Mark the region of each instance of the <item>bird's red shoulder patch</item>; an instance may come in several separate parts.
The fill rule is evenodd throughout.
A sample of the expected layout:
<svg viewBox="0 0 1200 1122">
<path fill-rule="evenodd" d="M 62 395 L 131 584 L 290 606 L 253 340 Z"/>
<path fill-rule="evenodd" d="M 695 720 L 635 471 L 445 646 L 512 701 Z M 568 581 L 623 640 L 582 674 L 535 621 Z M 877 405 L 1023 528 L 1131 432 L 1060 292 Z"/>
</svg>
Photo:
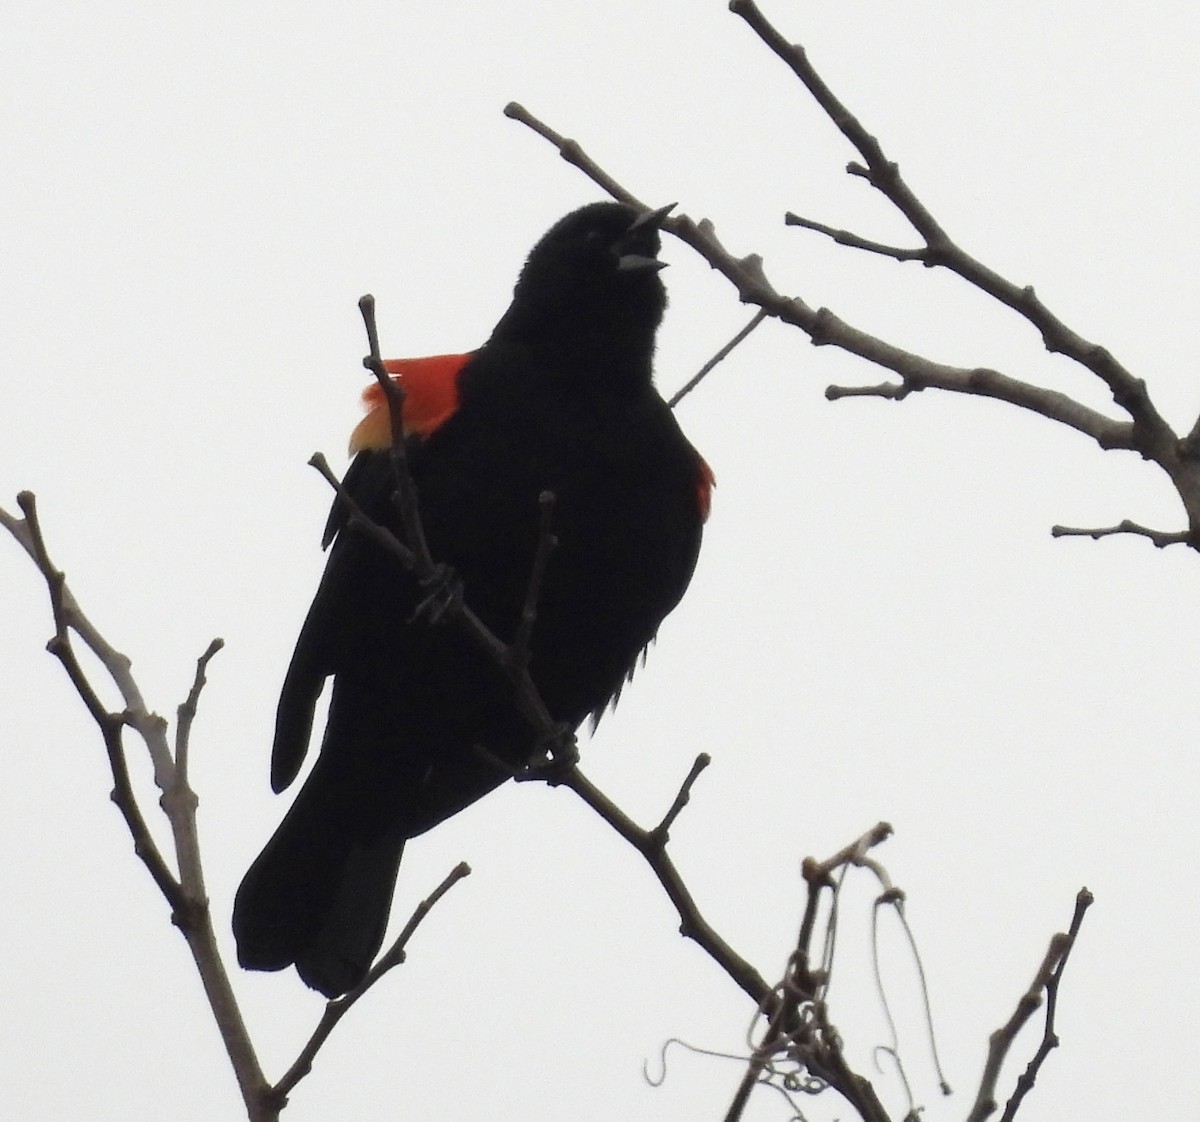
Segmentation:
<svg viewBox="0 0 1200 1122">
<path fill-rule="evenodd" d="M 413 359 L 390 359 L 384 361 L 384 367 L 405 392 L 402 414 L 404 434 L 426 437 L 434 433 L 458 408 L 458 375 L 470 357 L 469 354 L 439 355 Z M 386 397 L 380 384 L 375 380 L 363 391 L 362 398 L 367 414 L 351 434 L 349 450 L 351 455 L 364 450 L 383 450 L 391 445 L 391 426 Z"/>
<path fill-rule="evenodd" d="M 696 485 L 697 501 L 702 521 L 707 521 L 711 510 L 712 494 L 716 482 L 714 473 L 708 463 L 700 454 L 696 452 L 697 466 L 697 474 Z"/>
</svg>

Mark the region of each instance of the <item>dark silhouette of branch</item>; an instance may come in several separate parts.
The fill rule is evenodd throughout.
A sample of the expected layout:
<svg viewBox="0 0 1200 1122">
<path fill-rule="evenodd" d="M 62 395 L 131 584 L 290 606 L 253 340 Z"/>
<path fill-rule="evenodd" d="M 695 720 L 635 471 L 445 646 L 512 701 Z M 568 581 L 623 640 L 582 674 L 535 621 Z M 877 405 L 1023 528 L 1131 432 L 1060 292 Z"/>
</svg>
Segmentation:
<svg viewBox="0 0 1200 1122">
<path fill-rule="evenodd" d="M 834 94 L 815 71 L 803 46 L 789 42 L 766 18 L 753 0 L 730 0 L 729 9 L 744 20 L 759 37 L 795 73 L 827 115 L 862 156 L 867 164 L 850 163 L 847 172 L 865 179 L 891 201 L 926 243 L 924 249 L 913 255 L 900 250 L 901 259 L 918 259 L 930 266 L 946 266 L 989 295 L 1021 314 L 1040 331 L 1049 351 L 1065 354 L 1094 372 L 1108 384 L 1118 404 L 1127 409 L 1137 421 L 1161 435 L 1166 426 L 1145 393 L 1145 386 L 1102 348 L 1081 338 L 1053 315 L 1029 286 L 1017 286 L 967 254 L 949 236 L 904 180 L 897 164 L 887 158 L 880 144 Z M 883 247 L 848 235 L 842 243 L 879 252 Z M 809 223 L 794 221 L 811 229 L 821 229 Z"/>
<path fill-rule="evenodd" d="M 886 871 L 868 852 L 891 834 L 891 826 L 882 822 L 823 862 L 808 858 L 802 865 L 809 895 L 796 946 L 790 955 L 782 981 L 765 991 L 750 1029 L 746 1068 L 724 1118 L 726 1122 L 739 1122 L 752 1092 L 761 1085 L 783 1095 L 797 1119 L 805 1117 L 798 1101 L 801 1095 L 815 1095 L 831 1088 L 839 1092 L 864 1122 L 889 1122 L 889 1117 L 869 1081 L 852 1070 L 844 1058 L 841 1036 L 829 1020 L 825 997 L 830 978 L 840 882 L 850 866 L 868 867 L 885 887 L 878 901 L 897 903 L 901 895 L 889 882 Z M 666 1053 L 672 1043 L 699 1054 L 727 1059 L 740 1058 L 672 1038 L 663 1045 L 661 1057 L 662 1075 L 653 1077 L 645 1067 L 643 1074 L 652 1086 L 660 1086 L 667 1076 Z M 833 902 L 820 937 L 819 966 L 811 968 L 812 942 L 817 933 L 815 920 L 821 898 L 827 888 L 833 892 Z M 685 783 L 685 790 L 698 773 L 700 759 Z M 755 1042 L 755 1030 L 762 1026 L 762 1038 Z M 915 1118 L 914 1110 L 905 1119 Z"/>
<path fill-rule="evenodd" d="M 711 763 L 711 757 L 706 753 L 700 753 L 696 758 L 688 775 L 683 782 L 673 802 L 657 826 L 650 831 L 651 836 L 664 846 L 669 839 L 669 831 L 680 814 L 690 801 L 691 790 L 700 775 Z"/>
<path fill-rule="evenodd" d="M 1010 1122 L 1027 1091 L 1031 1088 L 1046 1057 L 1059 1042 L 1053 1030 L 1058 988 L 1067 959 L 1076 939 L 1084 914 L 1093 901 L 1093 895 L 1084 887 L 1077 895 L 1072 923 L 1068 932 L 1054 934 L 1033 982 L 1019 1000 L 1013 1014 L 1005 1024 L 991 1034 L 985 1067 L 978 1092 L 967 1122 L 983 1122 L 997 1109 L 996 1088 L 1002 1066 L 1018 1033 L 1042 1003 L 1044 993 L 1047 999 L 1046 1025 L 1041 1046 L 1022 1076 L 1002 1118 L 1002 1122 Z"/>
<path fill-rule="evenodd" d="M 525 668 L 516 665 L 509 655 L 509 646 L 497 638 L 468 606 L 460 599 L 449 604 L 439 616 L 459 626 L 478 643 L 489 657 L 507 670 L 516 691 L 515 697 L 527 721 L 537 730 L 554 725 L 541 700 Z M 375 522 L 364 512 L 331 470 L 323 454 L 317 452 L 308 461 L 334 489 L 347 514 L 348 524 L 366 534 L 383 549 L 391 553 L 421 580 L 422 573 L 432 579 L 438 568 L 430 561 L 430 568 L 424 568 L 417 554 L 387 528 Z"/>
<path fill-rule="evenodd" d="M 1138 429 L 1138 446 L 1166 443 L 1174 447 L 1179 441 L 1149 399 L 1144 382 L 1136 378 L 1104 348 L 1081 337 L 1060 320 L 1040 301 L 1032 287 L 1015 285 L 975 259 L 955 243 L 904 180 L 896 163 L 888 159 L 879 143 L 819 77 L 802 45 L 790 43 L 766 18 L 753 0 L 730 0 L 730 10 L 744 20 L 759 37 L 799 78 L 826 114 L 861 155 L 866 164 L 850 163 L 846 171 L 867 180 L 901 212 L 926 244 L 917 252 L 894 251 L 847 233 L 842 239 L 826 227 L 793 218 L 793 223 L 832 235 L 843 244 L 950 269 L 974 286 L 1019 313 L 1039 331 L 1048 351 L 1066 355 L 1101 378 L 1112 392 L 1114 401 L 1129 413 Z"/>
</svg>

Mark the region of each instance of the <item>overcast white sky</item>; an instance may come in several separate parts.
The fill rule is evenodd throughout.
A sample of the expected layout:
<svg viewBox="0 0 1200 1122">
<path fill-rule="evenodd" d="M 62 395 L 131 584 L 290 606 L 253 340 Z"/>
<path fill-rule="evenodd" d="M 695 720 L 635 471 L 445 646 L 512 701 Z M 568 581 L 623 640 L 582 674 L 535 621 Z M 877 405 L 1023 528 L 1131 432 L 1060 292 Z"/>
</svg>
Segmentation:
<svg viewBox="0 0 1200 1122">
<path fill-rule="evenodd" d="M 515 98 L 570 135 L 645 200 L 713 219 L 729 249 L 762 252 L 775 285 L 933 359 L 994 366 L 1107 407 L 1102 386 L 1042 351 L 1031 329 L 949 277 L 856 254 L 781 224 L 786 209 L 885 240 L 910 240 L 884 201 L 841 169 L 854 154 L 775 58 L 719 2 L 243 4 L 14 3 L 0 41 L 1 504 L 35 489 L 54 556 L 106 637 L 129 654 L 150 704 L 171 715 L 209 638 L 224 636 L 192 742 L 210 889 L 223 934 L 236 882 L 285 809 L 266 784 L 276 690 L 319 571 L 328 488 L 304 462 L 318 448 L 339 463 L 364 378 L 357 296 L 376 293 L 386 353 L 419 354 L 476 346 L 504 308 L 522 256 L 549 223 L 599 192 L 500 109 Z M 1200 559 L 1133 539 L 1052 541 L 1052 523 L 1182 525 L 1179 507 L 1157 469 L 996 403 L 920 394 L 903 403 L 823 400 L 826 384 L 880 381 L 878 371 L 767 324 L 681 408 L 681 422 L 716 470 L 719 486 L 697 579 L 617 711 L 584 748 L 585 772 L 635 815 L 656 822 L 698 750 L 715 757 L 673 835 L 675 856 L 712 923 L 767 976 L 779 974 L 801 910 L 800 859 L 830 853 L 883 817 L 898 829 L 879 855 L 904 889 L 928 974 L 952 1100 L 940 1098 L 917 1022 L 901 999 L 902 1050 L 927 1119 L 961 1119 L 969 1108 L 989 1033 L 1008 1016 L 1084 883 L 1097 894 L 1060 997 L 1058 1050 L 1022 1111 L 1022 1120 L 1193 1117 L 1200 978 L 1194 966 Z M 1195 204 L 1199 10 L 1194 4 L 841 2 L 765 5 L 874 133 L 953 236 L 1144 376 L 1165 415 L 1186 431 L 1200 407 L 1194 346 L 1200 228 Z M 742 1072 L 738 1063 L 672 1052 L 661 1089 L 641 1078 L 667 1038 L 738 1052 L 752 1011 L 740 990 L 676 931 L 674 913 L 641 862 L 565 790 L 507 788 L 409 848 L 397 892 L 397 921 L 461 858 L 476 870 L 425 922 L 402 968 L 342 1024 L 287 1110 L 288 1120 L 720 1118 Z M 13 1119 L 237 1119 L 241 1106 L 187 954 L 112 808 L 101 742 L 51 657 L 45 589 L 18 547 L 0 541 L 0 994 L 0 1078 Z M 659 384 L 674 390 L 749 317 L 727 286 L 681 244 L 667 240 L 672 305 L 660 344 Z M 316 1021 L 321 1002 L 288 973 L 235 979 L 268 1072 L 278 1077 Z M 860 956 L 872 889 L 852 880 L 833 1013 L 862 1069 L 886 1037 Z M 761 1091 L 747 1119 L 787 1119 L 783 1101 Z M 805 1104 L 810 1119 L 846 1118 L 846 1106 L 830 1095 Z M 905 1098 L 886 1068 L 875 1084 L 899 1118 Z M 905 994 L 910 971 L 897 953 L 888 978 Z"/>
</svg>

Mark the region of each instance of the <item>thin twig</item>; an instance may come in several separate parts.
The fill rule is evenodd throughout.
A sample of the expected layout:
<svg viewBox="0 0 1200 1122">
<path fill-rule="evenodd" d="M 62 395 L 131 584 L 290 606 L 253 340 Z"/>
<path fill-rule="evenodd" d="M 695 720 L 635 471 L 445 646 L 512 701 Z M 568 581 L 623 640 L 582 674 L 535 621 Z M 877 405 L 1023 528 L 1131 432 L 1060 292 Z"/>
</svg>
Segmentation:
<svg viewBox="0 0 1200 1122">
<path fill-rule="evenodd" d="M 134 842 L 135 852 L 147 868 L 178 920 L 183 921 L 191 907 L 177 878 L 166 862 L 151 833 L 134 794 L 124 753 L 122 732 L 125 725 L 135 726 L 134 707 L 140 705 L 140 694 L 125 697 L 127 708 L 121 713 L 110 712 L 100 699 L 77 658 L 71 638 L 72 629 L 78 632 L 83 615 L 68 588 L 64 574 L 50 559 L 40 525 L 35 496 L 27 491 L 17 495 L 27 531 L 26 547 L 47 582 L 56 633 L 46 647 L 60 662 L 73 686 L 101 731 L 114 780 L 113 801 L 123 815 Z M 156 760 L 155 776 L 165 778 L 175 769 L 168 752 L 165 760 Z M 108 648 L 115 657 L 113 661 L 128 676 L 129 660 Z M 108 670 L 108 665 L 100 651 L 93 648 Z"/>
<path fill-rule="evenodd" d="M 1060 1044 L 1055 1029 L 1055 1022 L 1059 985 L 1068 960 L 1077 938 L 1085 913 L 1094 901 L 1092 893 L 1084 886 L 1077 894 L 1074 913 L 1067 935 L 1067 944 L 1046 985 L 1046 1011 L 1043 1037 L 1037 1052 L 1019 1078 L 1015 1089 L 1006 1106 L 1000 1122 L 1012 1122 L 1024 1097 L 1033 1086 L 1043 1064 L 1051 1051 Z"/>
<path fill-rule="evenodd" d="M 914 384 L 911 380 L 901 382 L 886 382 L 873 385 L 859 386 L 846 386 L 830 385 L 826 387 L 825 398 L 831 402 L 850 397 L 878 397 L 889 400 L 902 401 L 912 392 L 923 387 Z"/>
<path fill-rule="evenodd" d="M 1003 1064 L 1018 1034 L 1042 1003 L 1043 994 L 1049 994 L 1052 981 L 1057 993 L 1057 981 L 1077 935 L 1083 915 L 1093 898 L 1084 888 L 1077 896 L 1070 933 L 1058 933 L 1054 935 L 1035 977 L 1028 990 L 1021 996 L 1013 1013 L 1007 1022 L 991 1034 L 986 1061 L 978 1092 L 967 1122 L 982 1122 L 997 1110 L 996 1088 Z M 1053 1024 L 1048 1010 L 1048 1034 L 1053 1039 Z M 1030 1082 L 1040 1068 L 1044 1055 L 1034 1068 Z"/>
<path fill-rule="evenodd" d="M 811 882 L 826 883 L 834 871 L 846 865 L 865 865 L 870 861 L 869 851 L 887 840 L 894 832 L 892 825 L 885 821 L 881 821 L 852 842 L 822 862 L 809 858 L 804 861 L 802 869 L 805 880 Z M 893 888 L 882 866 L 874 864 L 872 868 L 886 889 Z"/>
<path fill-rule="evenodd" d="M 711 763 L 711 757 L 706 753 L 700 753 L 696 758 L 689 773 L 683 782 L 673 802 L 659 824 L 649 832 L 659 845 L 665 846 L 669 840 L 669 830 L 690 800 L 691 789 L 701 774 Z"/>
<path fill-rule="evenodd" d="M 516 700 L 521 711 L 535 732 L 557 727 L 546 710 L 525 668 L 516 665 L 509 656 L 509 646 L 498 639 L 460 597 L 447 606 L 446 618 L 461 627 L 499 667 L 505 670 L 516 689 Z M 421 564 L 416 554 L 389 529 L 373 521 L 363 510 L 330 468 L 323 454 L 317 452 L 308 461 L 333 488 L 346 511 L 349 522 L 394 556 L 415 575 Z"/>
<path fill-rule="evenodd" d="M 1126 534 L 1145 537 L 1151 541 L 1156 548 L 1162 549 L 1175 544 L 1192 545 L 1196 537 L 1191 531 L 1172 532 L 1156 531 L 1129 520 L 1124 520 L 1117 525 L 1104 528 L 1079 528 L 1056 525 L 1051 528 L 1052 537 L 1085 536 L 1095 540 L 1110 536 Z"/>
<path fill-rule="evenodd" d="M 190 786 L 189 773 L 190 739 L 200 695 L 206 682 L 206 670 L 211 661 L 224 645 L 223 639 L 216 638 L 198 659 L 192 686 L 186 699 L 177 709 L 174 762 L 175 766 L 169 784 L 162 792 L 160 803 L 172 826 L 182 887 L 190 900 L 207 900 L 201 857 L 197 821 L 198 797 Z"/>
<path fill-rule="evenodd" d="M 562 137 L 531 115 L 522 105 L 514 101 L 508 103 L 503 110 L 504 115 L 525 125 L 554 144 L 562 158 L 582 171 L 615 199 L 643 210 L 649 209 L 646 205 L 619 184 L 590 159 L 576 141 Z"/>
<path fill-rule="evenodd" d="M 758 1047 L 754 1049 L 724 1118 L 724 1122 L 740 1122 L 752 1091 L 759 1081 L 781 1042 L 789 1039 L 790 1034 L 784 1026 L 786 1021 L 792 1017 L 795 1011 L 791 1003 L 780 1001 L 770 1017 L 766 1032 Z"/>
<path fill-rule="evenodd" d="M 189 745 L 191 729 L 196 716 L 199 697 L 207 681 L 206 672 L 209 663 L 224 646 L 224 640 L 216 637 L 198 659 L 192 686 L 185 701 L 177 708 L 175 747 L 175 761 L 179 782 L 185 786 L 188 782 Z"/>
<path fill-rule="evenodd" d="M 522 667 L 528 667 L 532 636 L 537 617 L 538 605 L 542 582 L 551 553 L 558 543 L 552 531 L 552 519 L 556 495 L 552 491 L 546 490 L 539 494 L 539 532 L 519 624 L 515 637 L 509 649 L 509 658 Z"/>
<path fill-rule="evenodd" d="M 471 870 L 467 862 L 460 862 L 443 880 L 431 894 L 420 902 L 397 938 L 375 964 L 360 984 L 352 991 L 328 1003 L 316 1028 L 288 1070 L 268 1093 L 279 1110 L 285 1105 L 289 1094 L 302 1079 L 311 1072 L 314 1059 L 337 1024 L 353 1005 L 391 969 L 404 962 L 407 945 L 419 925 L 443 896 L 457 883 L 470 874 Z"/>
<path fill-rule="evenodd" d="M 746 325 L 710 359 L 701 368 L 694 376 L 669 399 L 668 406 L 673 409 L 683 398 L 699 385 L 702 380 L 758 327 L 768 315 L 761 307 Z"/>
<path fill-rule="evenodd" d="M 796 226 L 823 234 L 831 239 L 837 244 L 892 258 L 900 262 L 916 260 L 930 265 L 928 249 L 924 248 L 905 248 L 893 246 L 862 237 L 844 229 L 838 229 L 797 215 L 791 212 L 785 212 L 785 225 Z"/>
<path fill-rule="evenodd" d="M 679 915 L 681 935 L 694 941 L 757 1003 L 769 1010 L 775 1007 L 772 988 L 749 962 L 736 953 L 704 918 L 667 851 L 665 837 L 639 826 L 582 774 L 578 767 L 572 767 L 558 781 L 573 791 L 643 856 L 660 882 Z M 702 768 L 698 759 L 683 787 L 688 789 Z"/>
<path fill-rule="evenodd" d="M 900 1054 L 899 1036 L 886 991 L 880 959 L 879 916 L 882 908 L 890 906 L 904 933 L 917 975 L 930 1053 L 943 1095 L 952 1094 L 941 1064 L 934 1027 L 931 1003 L 927 980 L 918 945 L 904 910 L 905 897 L 901 890 L 894 888 L 883 891 L 876 899 L 872 911 L 871 941 L 872 945 L 872 969 L 877 991 L 892 1043 L 881 1050 L 890 1055 L 904 1083 L 910 1106 L 910 1113 L 915 1113 L 915 1107 Z"/>
<path fill-rule="evenodd" d="M 751 1090 L 760 1082 L 773 1083 L 762 1076 L 765 1071 L 777 1076 L 776 1060 L 782 1056 L 797 1064 L 815 1083 L 814 1089 L 831 1086 L 849 1102 L 865 1122 L 887 1122 L 888 1116 L 870 1081 L 854 1072 L 845 1061 L 840 1035 L 829 1021 L 825 998 L 830 980 L 836 928 L 838 893 L 847 868 L 855 865 L 868 868 L 885 889 L 880 899 L 896 900 L 902 895 L 892 886 L 885 869 L 868 852 L 891 835 L 891 826 L 883 821 L 822 862 L 808 856 L 801 867 L 807 887 L 807 900 L 796 943 L 781 982 L 772 989 L 772 1002 L 759 1004 L 769 1021 L 763 1040 L 755 1047 L 726 1116 L 726 1122 L 740 1120 Z M 832 890 L 834 902 L 824 932 L 821 964 L 817 970 L 812 970 L 812 945 L 821 895 L 826 888 Z"/>
<path fill-rule="evenodd" d="M 928 983 L 919 948 L 903 907 L 903 901 L 898 901 L 896 912 L 906 937 L 916 970 L 927 1032 L 929 1049 L 942 1094 L 947 1096 L 953 1093 L 942 1066 L 936 1036 Z"/>
<path fill-rule="evenodd" d="M 363 360 L 363 365 L 374 374 L 387 402 L 391 429 L 390 454 L 396 487 L 395 501 L 400 517 L 403 541 L 417 559 L 412 571 L 425 583 L 436 579 L 437 571 L 430 554 L 419 512 L 417 495 L 407 460 L 407 447 L 403 422 L 404 386 L 398 379 L 392 378 L 385 368 L 380 349 L 373 294 L 365 294 L 358 302 L 368 339 L 369 353 Z"/>
<path fill-rule="evenodd" d="M 368 535 L 376 544 L 394 556 L 411 572 L 417 565 L 417 558 L 413 551 L 391 531 L 377 523 L 364 512 L 330 467 L 323 453 L 315 452 L 308 461 L 330 485 L 336 493 L 338 500 L 345 508 L 348 524 Z"/>
</svg>

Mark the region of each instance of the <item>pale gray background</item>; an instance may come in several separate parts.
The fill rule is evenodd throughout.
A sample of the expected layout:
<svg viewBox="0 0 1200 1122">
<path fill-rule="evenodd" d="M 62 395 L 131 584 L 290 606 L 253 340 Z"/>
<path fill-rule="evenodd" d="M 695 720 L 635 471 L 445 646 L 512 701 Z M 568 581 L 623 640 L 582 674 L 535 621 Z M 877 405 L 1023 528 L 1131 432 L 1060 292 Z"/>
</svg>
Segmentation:
<svg viewBox="0 0 1200 1122">
<path fill-rule="evenodd" d="M 194 768 L 213 903 L 223 933 L 235 884 L 284 809 L 265 781 L 276 690 L 323 561 L 317 545 L 330 493 L 304 460 L 322 448 L 338 467 L 364 379 L 357 296 L 376 293 L 386 353 L 419 354 L 476 346 L 504 308 L 522 256 L 548 224 L 599 192 L 500 109 L 514 97 L 572 136 L 646 200 L 712 218 L 731 250 L 763 252 L 776 285 L 940 361 L 989 364 L 1107 406 L 1098 382 L 1043 352 L 1033 330 L 950 277 L 857 254 L 780 224 L 786 208 L 881 239 L 910 240 L 886 202 L 841 169 L 855 155 L 775 58 L 719 2 L 274 4 L 17 3 L 0 35 L 2 502 L 35 488 L 55 558 L 106 635 L 130 655 L 150 704 L 171 715 L 209 638 L 225 637 L 194 735 Z M 583 748 L 587 774 L 647 823 L 657 819 L 698 750 L 715 757 L 675 833 L 674 853 L 711 921 L 767 975 L 780 971 L 801 907 L 798 867 L 887 817 L 899 832 L 879 853 L 909 895 L 955 1099 L 941 1100 L 909 1002 L 911 972 L 893 929 L 885 935 L 911 1076 L 930 1120 L 966 1114 L 990 1031 L 1006 1018 L 1085 882 L 1098 896 L 1062 991 L 1061 1038 L 1022 1119 L 1192 1118 L 1200 979 L 1194 966 L 1198 558 L 1139 540 L 1051 541 L 1052 523 L 1109 524 L 1126 516 L 1174 530 L 1182 517 L 1158 470 L 995 403 L 924 394 L 903 404 L 824 401 L 826 383 L 880 380 L 878 371 L 767 324 L 679 412 L 720 479 L 695 585 L 616 713 Z M 1167 417 L 1186 431 L 1196 414 L 1196 4 L 773 3 L 768 10 L 875 133 L 952 235 L 1144 376 Z M 753 1011 L 739 990 L 676 931 L 674 914 L 638 858 L 567 791 L 510 787 L 409 848 L 400 880 L 398 919 L 461 858 L 476 868 L 427 921 L 402 968 L 342 1025 L 287 1112 L 288 1119 L 697 1119 L 721 1117 L 741 1065 L 673 1052 L 665 1087 L 649 1089 L 640 1072 L 669 1036 L 736 1052 Z M 106 796 L 110 783 L 98 736 L 44 645 L 50 626 L 43 586 L 16 545 L 0 543 L 0 875 L 0 1074 L 9 1118 L 230 1120 L 242 1109 L 186 952 Z M 669 238 L 671 304 L 657 363 L 663 389 L 675 389 L 748 318 L 724 282 Z M 267 1069 L 277 1076 L 317 1019 L 321 1003 L 290 974 L 236 978 Z M 864 1071 L 885 1035 L 860 954 L 871 888 L 852 881 L 833 1014 Z M 747 1118 L 786 1119 L 783 1101 L 761 1092 Z M 886 1068 L 876 1085 L 899 1117 L 904 1096 Z M 814 1120 L 848 1116 L 830 1095 L 806 1105 Z"/>
</svg>

